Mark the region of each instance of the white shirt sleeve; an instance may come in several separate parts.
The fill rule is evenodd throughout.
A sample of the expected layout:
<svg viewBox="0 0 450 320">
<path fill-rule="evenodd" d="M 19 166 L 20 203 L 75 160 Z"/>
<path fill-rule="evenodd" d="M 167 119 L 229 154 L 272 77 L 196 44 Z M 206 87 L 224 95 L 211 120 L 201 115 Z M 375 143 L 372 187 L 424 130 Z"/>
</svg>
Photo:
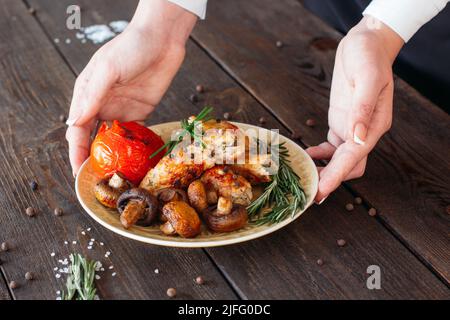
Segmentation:
<svg viewBox="0 0 450 320">
<path fill-rule="evenodd" d="M 193 13 L 198 16 L 201 20 L 205 19 L 206 14 L 207 0 L 167 0 Z"/>
<path fill-rule="evenodd" d="M 425 24 L 438 14 L 446 5 L 450 0 L 373 0 L 365 10 L 362 15 L 368 15 L 376 18 L 381 21 L 395 31 L 406 42 Z"/>
</svg>

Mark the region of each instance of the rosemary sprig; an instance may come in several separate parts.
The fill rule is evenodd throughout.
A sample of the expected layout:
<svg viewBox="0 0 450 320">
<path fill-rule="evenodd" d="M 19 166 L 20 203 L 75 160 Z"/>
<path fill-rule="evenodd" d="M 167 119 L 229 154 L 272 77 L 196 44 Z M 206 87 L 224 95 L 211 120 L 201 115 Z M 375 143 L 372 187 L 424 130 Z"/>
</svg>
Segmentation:
<svg viewBox="0 0 450 320">
<path fill-rule="evenodd" d="M 79 254 L 71 254 L 70 257 L 71 264 L 69 268 L 69 274 L 67 278 L 66 285 L 66 291 L 68 292 L 63 293 L 62 298 L 65 300 L 71 300 L 75 298 L 77 300 L 94 300 L 96 294 L 96 290 L 94 281 L 95 275 L 95 262 L 88 260 Z"/>
<path fill-rule="evenodd" d="M 206 121 L 210 119 L 210 114 L 213 109 L 212 107 L 204 107 L 196 117 L 194 121 L 190 122 L 186 119 L 181 120 L 181 126 L 183 130 L 177 134 L 176 140 L 171 140 L 169 141 L 153 153 L 150 157 L 151 159 L 163 150 L 167 148 L 167 150 L 164 155 L 165 156 L 171 153 L 174 148 L 181 142 L 186 134 L 188 134 L 196 141 L 201 143 L 204 148 L 206 146 L 201 141 L 201 137 L 195 132 L 195 128 L 196 122 L 201 121 Z"/>
<path fill-rule="evenodd" d="M 272 181 L 266 184 L 264 192 L 247 207 L 248 212 L 250 217 L 254 217 L 264 209 L 269 206 L 274 205 L 271 209 L 262 216 L 252 220 L 252 222 L 258 225 L 278 223 L 290 215 L 292 218 L 299 209 L 303 209 L 306 203 L 306 196 L 300 183 L 300 179 L 290 166 L 289 152 L 284 142 L 279 145 L 279 168 L 277 173 L 272 176 Z"/>
</svg>

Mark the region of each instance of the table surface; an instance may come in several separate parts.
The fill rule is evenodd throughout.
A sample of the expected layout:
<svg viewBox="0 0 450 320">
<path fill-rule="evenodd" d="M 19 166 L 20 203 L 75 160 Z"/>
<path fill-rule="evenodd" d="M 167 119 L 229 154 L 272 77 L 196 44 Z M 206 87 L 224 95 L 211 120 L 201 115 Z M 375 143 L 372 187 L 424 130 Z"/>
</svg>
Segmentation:
<svg viewBox="0 0 450 320">
<path fill-rule="evenodd" d="M 203 249 L 176 249 L 143 244 L 114 234 L 92 221 L 77 202 L 64 135 L 66 128 L 59 116 L 67 114 L 74 81 L 99 45 L 81 42 L 76 36 L 76 30 L 68 30 L 65 23 L 67 5 L 80 4 L 83 25 L 103 24 L 116 20 L 130 20 L 137 1 L 77 0 L 0 0 L 0 242 L 7 241 L 11 249 L 1 253 L 0 299 L 55 299 L 64 284 L 63 277 L 57 279 L 59 261 L 75 250 L 102 262 L 106 269 L 96 283 L 101 299 L 166 299 L 166 288 L 177 287 L 178 299 L 436 299 L 450 299 L 450 139 L 449 116 L 419 94 L 400 79 L 396 78 L 394 122 L 391 131 L 385 135 L 370 156 L 365 177 L 344 184 L 321 205 L 312 207 L 299 219 L 272 235 L 233 246 Z M 261 116 L 267 119 L 266 127 L 279 129 L 282 134 L 301 133 L 297 142 L 303 147 L 324 141 L 327 130 L 327 112 L 333 60 L 340 35 L 304 9 L 299 0 L 236 0 L 209 0 L 207 20 L 199 22 L 187 44 L 186 59 L 162 102 L 148 120 L 148 124 L 179 120 L 197 112 L 206 104 L 215 106 L 217 116 L 230 111 L 234 120 L 255 124 Z M 381 271 L 381 290 L 369 290 L 366 285 L 369 265 L 378 265 Z M 196 104 L 188 100 L 198 83 L 208 88 Z M 349 213 L 344 209 L 358 195 L 364 202 Z M 33 219 L 24 214 L 28 206 L 36 207 L 38 213 Z M 207 281 L 201 287 L 193 281 L 199 274 Z M 62 207 L 64 215 L 57 218 L 53 213 L 54 207 Z M 34 272 L 35 279 L 27 282 L 23 275 L 28 271 Z M 316 119 L 317 125 L 309 128 L 304 122 L 309 118 Z M 29 183 L 34 180 L 40 185 L 36 191 L 30 190 Z M 343 238 L 348 244 L 339 248 L 335 240 Z M 21 286 L 9 290 L 8 283 L 14 280 Z M 91 238 L 95 239 L 94 249 L 88 251 L 87 246 Z M 369 216 L 368 211 L 372 206 L 378 211 L 375 217 Z M 278 40 L 285 44 L 281 49 L 274 45 Z M 325 263 L 317 266 L 318 258 Z"/>
</svg>

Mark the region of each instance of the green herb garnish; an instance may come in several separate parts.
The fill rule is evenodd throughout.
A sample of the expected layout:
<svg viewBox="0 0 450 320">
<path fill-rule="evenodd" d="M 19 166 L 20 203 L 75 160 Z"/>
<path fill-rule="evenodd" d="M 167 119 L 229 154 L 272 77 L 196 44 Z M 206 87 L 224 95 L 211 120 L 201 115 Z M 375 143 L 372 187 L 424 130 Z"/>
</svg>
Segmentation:
<svg viewBox="0 0 450 320">
<path fill-rule="evenodd" d="M 278 172 L 272 176 L 272 181 L 266 184 L 264 191 L 260 196 L 247 207 L 248 213 L 250 217 L 254 217 L 264 209 L 269 206 L 274 205 L 270 210 L 262 215 L 252 220 L 252 222 L 258 225 L 277 223 L 285 219 L 288 215 L 294 216 L 298 209 L 303 209 L 306 203 L 306 196 L 300 183 L 300 179 L 290 166 L 289 153 L 284 142 L 279 145 L 279 165 Z"/>
<path fill-rule="evenodd" d="M 181 142 L 186 134 L 188 134 L 196 141 L 202 144 L 203 147 L 205 147 L 204 143 L 201 140 L 201 136 L 195 132 L 195 128 L 196 122 L 201 121 L 206 121 L 210 119 L 209 115 L 213 109 L 212 107 L 204 107 L 196 117 L 194 121 L 190 122 L 186 119 L 181 120 L 181 126 L 183 130 L 179 133 L 177 135 L 176 139 L 169 141 L 153 153 L 150 157 L 151 159 L 167 147 L 167 150 L 164 155 L 165 156 L 171 153 L 174 148 Z"/>
<path fill-rule="evenodd" d="M 95 275 L 95 267 L 96 263 L 92 261 L 88 260 L 79 254 L 71 254 L 70 257 L 71 264 L 69 267 L 69 274 L 67 278 L 66 284 L 66 288 L 67 292 L 63 292 L 62 296 L 63 300 L 94 300 L 96 294 L 96 290 L 94 281 Z"/>
</svg>

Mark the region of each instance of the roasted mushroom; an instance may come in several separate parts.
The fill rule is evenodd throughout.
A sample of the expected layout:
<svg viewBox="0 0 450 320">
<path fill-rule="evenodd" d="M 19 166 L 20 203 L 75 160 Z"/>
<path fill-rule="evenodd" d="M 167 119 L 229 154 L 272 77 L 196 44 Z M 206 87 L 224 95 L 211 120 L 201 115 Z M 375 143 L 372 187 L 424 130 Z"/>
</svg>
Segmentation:
<svg viewBox="0 0 450 320">
<path fill-rule="evenodd" d="M 189 186 L 187 192 L 190 204 L 200 213 L 204 211 L 208 206 L 207 197 L 207 193 L 205 189 L 204 184 L 199 180 L 194 180 Z"/>
<path fill-rule="evenodd" d="M 231 200 L 224 198 L 219 198 L 218 205 L 209 208 L 205 211 L 203 215 L 206 225 L 212 230 L 216 232 L 229 232 L 237 230 L 243 227 L 247 223 L 248 219 L 248 215 L 247 211 L 245 207 L 240 205 L 233 205 L 231 208 Z"/>
<path fill-rule="evenodd" d="M 120 173 L 115 173 L 111 178 L 107 177 L 98 182 L 94 188 L 95 198 L 103 205 L 110 208 L 117 208 L 117 201 L 121 193 L 133 187 L 131 183 L 124 178 Z"/>
<path fill-rule="evenodd" d="M 156 219 L 158 208 L 158 202 L 155 196 L 152 195 L 144 189 L 140 188 L 133 188 L 121 194 L 117 202 L 117 206 L 120 214 L 120 220 L 125 229 L 129 229 L 132 225 L 137 224 L 141 226 L 148 226 Z"/>
<path fill-rule="evenodd" d="M 165 204 L 172 201 L 181 201 L 188 202 L 188 197 L 185 191 L 181 189 L 173 188 L 164 188 L 159 190 L 154 193 L 158 200 L 159 204 L 159 208 L 158 212 L 159 220 L 166 223 L 167 219 L 162 215 L 162 209 Z"/>
<path fill-rule="evenodd" d="M 201 222 L 195 210 L 184 201 L 172 201 L 164 205 L 162 214 L 167 220 L 160 228 L 163 233 L 171 235 L 177 234 L 185 238 L 189 238 L 194 237 L 200 233 Z"/>
</svg>

